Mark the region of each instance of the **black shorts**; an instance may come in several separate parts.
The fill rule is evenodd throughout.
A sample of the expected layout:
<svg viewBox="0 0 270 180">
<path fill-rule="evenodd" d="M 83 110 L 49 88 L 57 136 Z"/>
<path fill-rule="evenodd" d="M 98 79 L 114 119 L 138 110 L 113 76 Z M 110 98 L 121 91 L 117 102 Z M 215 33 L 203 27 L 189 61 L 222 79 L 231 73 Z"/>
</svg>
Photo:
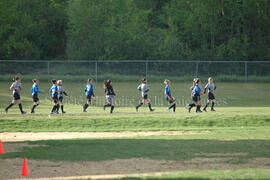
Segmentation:
<svg viewBox="0 0 270 180">
<path fill-rule="evenodd" d="M 58 103 L 59 100 L 57 95 L 55 96 L 52 97 L 52 98 L 54 102 L 54 103 Z"/>
<path fill-rule="evenodd" d="M 92 95 L 88 94 L 86 97 L 87 100 L 90 101 L 92 100 Z"/>
<path fill-rule="evenodd" d="M 33 102 L 38 102 L 39 100 L 38 95 L 34 95 L 32 96 Z"/>
<path fill-rule="evenodd" d="M 208 100 L 214 100 L 215 98 L 214 94 L 210 92 L 208 94 Z"/>
<path fill-rule="evenodd" d="M 148 99 L 148 95 L 146 93 L 143 97 L 143 99 Z"/>
<path fill-rule="evenodd" d="M 20 100 L 20 94 L 19 94 L 15 92 L 13 95 L 13 99 L 16 100 Z"/>
<path fill-rule="evenodd" d="M 61 96 L 57 99 L 61 102 L 63 102 L 63 98 L 64 100 L 63 96 Z"/>
<path fill-rule="evenodd" d="M 175 102 L 175 99 L 169 98 L 167 96 L 166 100 L 171 104 Z"/>
<path fill-rule="evenodd" d="M 200 100 L 200 95 L 198 94 L 194 94 L 196 95 L 192 96 L 192 100 L 195 102 L 201 101 Z"/>
</svg>

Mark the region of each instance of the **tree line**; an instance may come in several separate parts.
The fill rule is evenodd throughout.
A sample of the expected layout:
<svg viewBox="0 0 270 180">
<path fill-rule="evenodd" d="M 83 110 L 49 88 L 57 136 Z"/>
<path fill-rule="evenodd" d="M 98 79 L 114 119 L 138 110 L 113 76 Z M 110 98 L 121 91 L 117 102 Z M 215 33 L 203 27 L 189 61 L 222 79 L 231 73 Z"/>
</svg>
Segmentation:
<svg viewBox="0 0 270 180">
<path fill-rule="evenodd" d="M 264 0 L 34 0 L 0 0 L 0 59 L 37 60 L 107 60 L 133 60 L 138 59 L 145 60 L 270 60 L 270 0 Z"/>
</svg>

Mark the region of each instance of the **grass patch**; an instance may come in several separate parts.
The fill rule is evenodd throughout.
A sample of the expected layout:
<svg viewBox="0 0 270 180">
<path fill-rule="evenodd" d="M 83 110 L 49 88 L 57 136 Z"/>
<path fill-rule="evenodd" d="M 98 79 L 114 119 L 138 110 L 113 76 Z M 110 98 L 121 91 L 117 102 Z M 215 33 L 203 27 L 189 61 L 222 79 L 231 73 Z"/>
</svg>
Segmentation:
<svg viewBox="0 0 270 180">
<path fill-rule="evenodd" d="M 147 131 L 170 130 L 200 130 L 221 128 L 248 127 L 250 128 L 255 127 L 270 127 L 270 117 L 269 108 L 219 108 L 219 112 L 212 112 L 199 114 L 189 113 L 185 111 L 174 113 L 166 112 L 166 108 L 156 108 L 157 112 L 151 113 L 147 112 L 147 109 L 143 109 L 141 113 L 136 113 L 133 108 L 126 108 L 116 109 L 115 114 L 110 114 L 98 108 L 89 109 L 94 113 L 79 113 L 80 109 L 80 106 L 75 109 L 78 113 L 61 115 L 61 114 L 49 117 L 45 110 L 41 110 L 41 114 L 31 115 L 8 114 L 0 117 L 0 125 L 1 127 L 0 132 L 77 132 L 100 131 Z M 68 112 L 72 110 L 67 107 Z M 256 115 L 252 113 L 256 111 Z"/>
</svg>

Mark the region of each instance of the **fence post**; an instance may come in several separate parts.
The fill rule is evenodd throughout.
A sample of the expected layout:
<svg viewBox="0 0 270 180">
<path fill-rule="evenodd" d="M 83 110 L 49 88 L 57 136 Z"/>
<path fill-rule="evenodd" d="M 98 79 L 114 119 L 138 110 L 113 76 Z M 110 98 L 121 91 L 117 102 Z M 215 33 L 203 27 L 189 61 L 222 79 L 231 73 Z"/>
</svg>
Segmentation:
<svg viewBox="0 0 270 180">
<path fill-rule="evenodd" d="M 50 80 L 50 61 L 47 61 L 47 69 L 48 81 Z"/>
<path fill-rule="evenodd" d="M 98 81 L 98 63 L 99 62 L 95 61 L 95 74 L 96 84 Z"/>
<path fill-rule="evenodd" d="M 248 77 L 247 70 L 247 61 L 245 61 L 245 81 L 246 83 L 248 79 L 247 75 Z"/>
<path fill-rule="evenodd" d="M 197 60 L 196 65 L 196 79 L 198 76 L 198 72 L 199 62 Z"/>
<path fill-rule="evenodd" d="M 145 63 L 145 78 L 147 78 L 148 74 L 148 60 L 146 60 Z"/>
</svg>

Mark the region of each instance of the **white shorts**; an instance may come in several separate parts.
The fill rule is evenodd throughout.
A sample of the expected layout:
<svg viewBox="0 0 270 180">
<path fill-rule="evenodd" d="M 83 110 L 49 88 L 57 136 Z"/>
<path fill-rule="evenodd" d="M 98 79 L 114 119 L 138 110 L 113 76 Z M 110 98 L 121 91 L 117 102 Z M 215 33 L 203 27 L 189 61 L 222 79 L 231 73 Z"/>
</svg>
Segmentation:
<svg viewBox="0 0 270 180">
<path fill-rule="evenodd" d="M 115 96 L 113 95 L 106 95 L 106 100 L 110 102 L 112 102 L 114 100 Z"/>
</svg>

